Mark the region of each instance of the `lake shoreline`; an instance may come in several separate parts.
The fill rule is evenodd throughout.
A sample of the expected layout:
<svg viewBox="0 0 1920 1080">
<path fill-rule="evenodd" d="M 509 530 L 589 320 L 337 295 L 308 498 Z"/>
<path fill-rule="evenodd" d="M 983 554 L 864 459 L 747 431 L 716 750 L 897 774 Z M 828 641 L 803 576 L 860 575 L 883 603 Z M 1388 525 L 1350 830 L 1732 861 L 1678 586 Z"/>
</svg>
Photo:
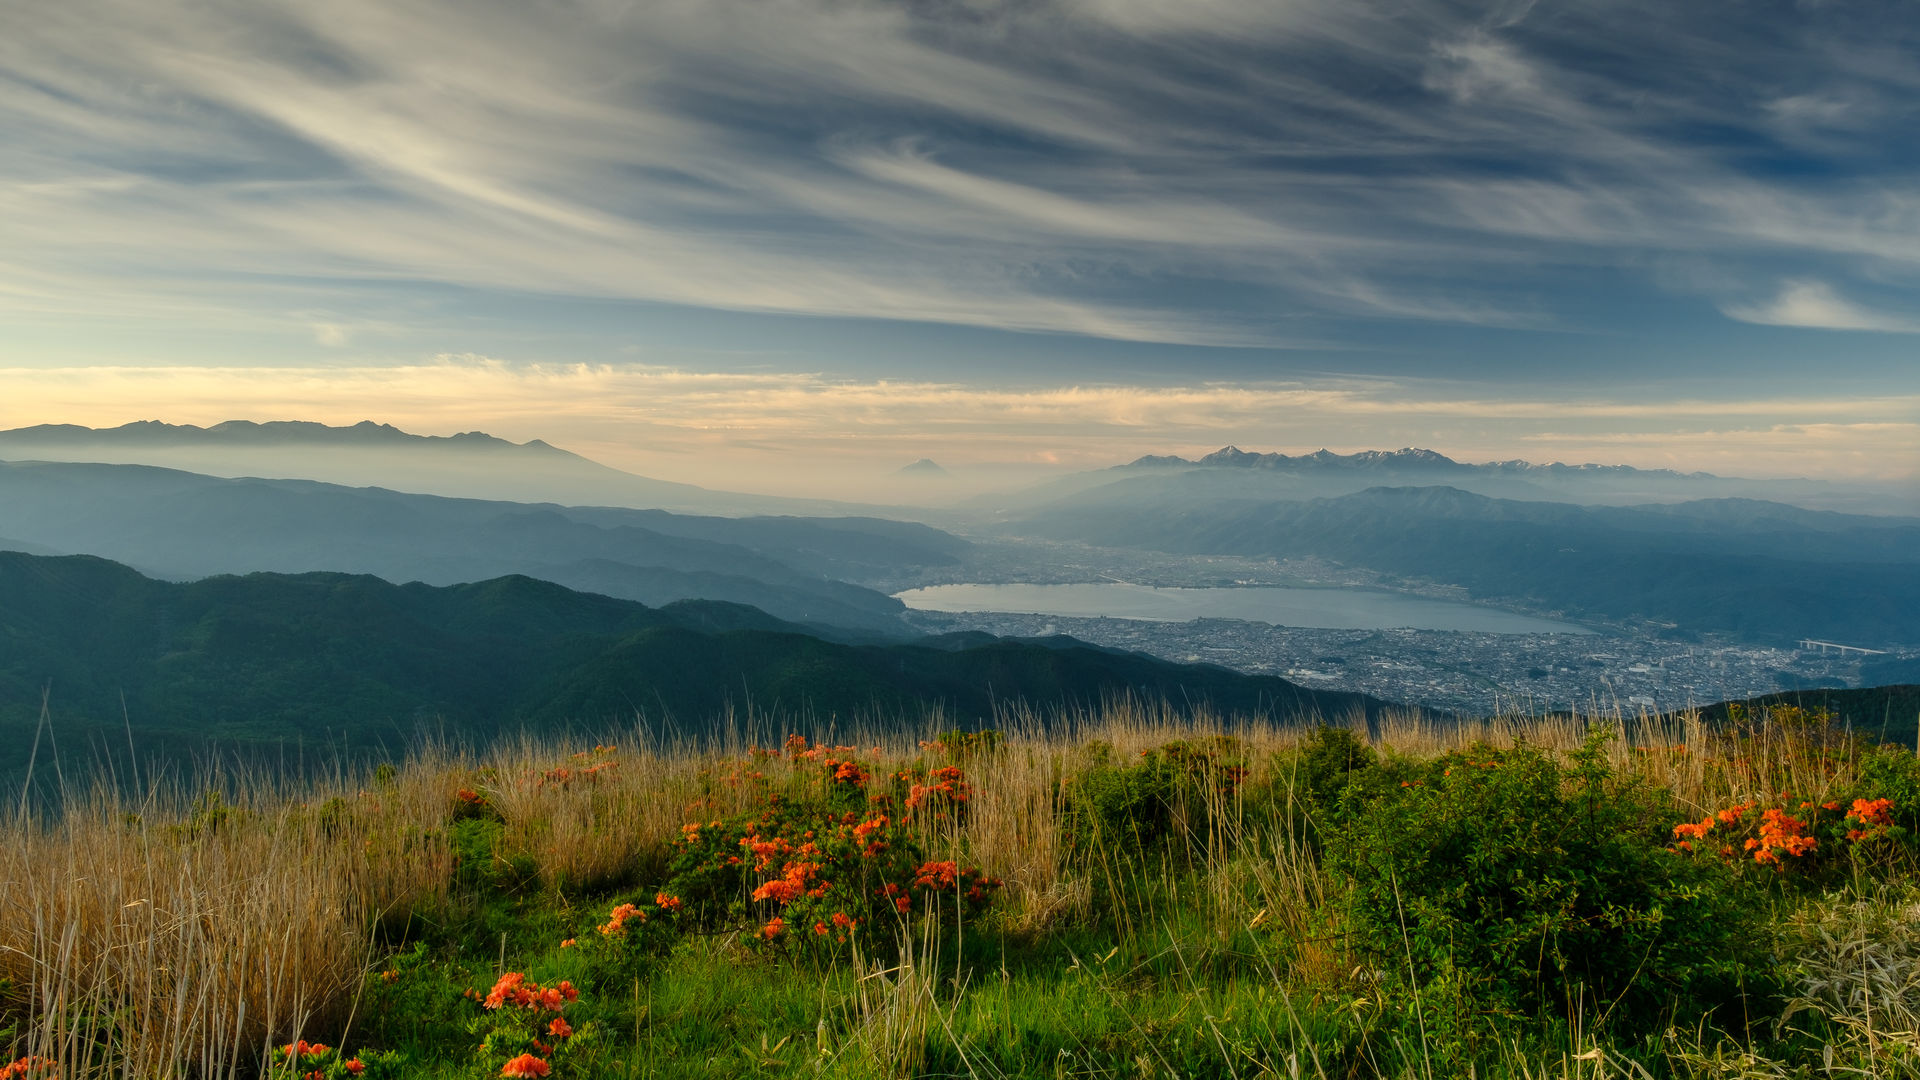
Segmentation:
<svg viewBox="0 0 1920 1080">
<path fill-rule="evenodd" d="M 1066 584 L 959 583 L 921 587 L 892 594 L 911 609 L 960 613 L 1002 612 L 1067 617 L 1103 617 L 1175 622 L 1207 618 L 1235 619 L 1289 627 L 1344 630 L 1410 629 L 1525 634 L 1593 634 L 1592 629 L 1562 620 L 1549 619 L 1476 604 L 1362 588 L 1277 586 L 1157 587 L 1114 582 Z"/>
</svg>

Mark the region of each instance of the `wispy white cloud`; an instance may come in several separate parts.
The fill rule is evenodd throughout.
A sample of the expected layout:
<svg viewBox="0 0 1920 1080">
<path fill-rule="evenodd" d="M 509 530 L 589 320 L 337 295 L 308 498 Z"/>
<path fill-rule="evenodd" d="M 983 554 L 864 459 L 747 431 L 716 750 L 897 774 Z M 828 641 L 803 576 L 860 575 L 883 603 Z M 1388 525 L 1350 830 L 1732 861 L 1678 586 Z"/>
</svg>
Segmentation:
<svg viewBox="0 0 1920 1080">
<path fill-rule="evenodd" d="M 1526 288 L 1529 268 L 1545 264 L 1633 274 L 1653 256 L 1684 252 L 1751 282 L 1804 272 L 1789 264 L 1809 258 L 1854 260 L 1855 269 L 1907 276 L 1920 261 L 1920 190 L 1910 167 L 1885 167 L 1819 181 L 1754 164 L 1784 130 L 1840 162 L 1870 154 L 1920 67 L 1837 13 L 1732 27 L 1681 5 L 1582 0 L 1543 18 L 1524 2 L 1465 13 L 1437 0 L 1408 3 L 1044 0 L 959 5 L 774 0 L 581 1 L 536 9 L 498 0 L 340 0 L 323 6 L 225 0 L 73 0 L 40 6 L 0 43 L 0 298 L 12 311 L 69 312 L 91 282 L 101 296 L 246 308 L 242 278 L 289 284 L 350 279 L 624 298 L 746 310 L 952 323 L 1133 339 L 1234 345 L 1300 341 L 1298 320 L 1367 318 L 1503 326 L 1571 325 L 1566 299 Z M 1804 65 L 1783 95 L 1771 55 Z M 1850 70 L 1841 45 L 1882 46 Z"/>
<path fill-rule="evenodd" d="M 1723 308 L 1727 316 L 1741 321 L 1763 325 L 1819 329 L 1903 333 L 1920 333 L 1920 320 L 1869 309 L 1839 296 L 1828 284 L 1813 280 L 1786 281 L 1774 298 L 1759 304 L 1733 305 Z"/>
</svg>

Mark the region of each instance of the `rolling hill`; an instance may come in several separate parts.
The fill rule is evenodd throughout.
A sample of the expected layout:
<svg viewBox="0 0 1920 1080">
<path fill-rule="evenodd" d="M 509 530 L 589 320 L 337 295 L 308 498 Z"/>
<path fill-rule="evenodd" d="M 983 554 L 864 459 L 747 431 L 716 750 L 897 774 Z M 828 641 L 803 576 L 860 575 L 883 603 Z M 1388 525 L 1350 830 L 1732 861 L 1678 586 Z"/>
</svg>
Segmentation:
<svg viewBox="0 0 1920 1080">
<path fill-rule="evenodd" d="M 1226 713 L 1283 717 L 1377 715 L 1389 704 L 1357 694 L 1307 690 L 1289 682 L 1094 648 L 1068 639 L 1040 642 L 968 639 L 885 645 L 850 645 L 826 641 L 743 605 L 688 601 L 656 609 L 517 576 L 451 587 L 395 585 L 372 577 L 330 574 L 220 576 L 187 583 L 160 582 L 104 559 L 0 553 L 0 771 L 23 765 L 31 749 L 44 691 L 60 743 L 69 755 L 89 744 L 125 747 L 124 723 L 142 752 L 230 745 L 323 744 L 355 750 L 402 745 L 425 727 L 479 740 L 512 729 L 576 725 L 596 730 L 643 715 L 683 733 L 707 731 L 726 711 L 916 724 L 938 712 L 949 724 L 990 720 L 997 706 L 1021 701 L 1042 708 L 1097 704 L 1117 693 L 1212 706 Z"/>
<path fill-rule="evenodd" d="M 568 507 L 419 495 L 298 480 L 225 479 L 148 466 L 17 462 L 0 464 L 0 534 L 31 551 L 99 555 L 173 580 L 252 571 L 367 573 L 391 580 L 453 585 L 516 573 L 655 605 L 686 598 L 750 603 L 790 622 L 901 636 L 899 600 L 843 579 L 953 562 L 967 542 L 926 526 L 864 518 L 727 518 L 674 515 L 663 511 Z"/>
</svg>

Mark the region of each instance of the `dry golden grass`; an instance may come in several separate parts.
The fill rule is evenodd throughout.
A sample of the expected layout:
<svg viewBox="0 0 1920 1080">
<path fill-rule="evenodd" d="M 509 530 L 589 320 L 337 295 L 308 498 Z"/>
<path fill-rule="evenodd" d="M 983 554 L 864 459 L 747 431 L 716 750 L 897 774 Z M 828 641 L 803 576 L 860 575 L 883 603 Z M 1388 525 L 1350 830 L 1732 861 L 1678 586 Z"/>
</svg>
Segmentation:
<svg viewBox="0 0 1920 1080">
<path fill-rule="evenodd" d="M 261 777 L 229 776 L 153 788 L 135 799 L 100 789 L 70 796 L 51 813 L 15 815 L 0 828 L 0 1023 L 26 1021 L 11 1053 L 57 1059 L 66 1077 L 250 1074 L 271 1045 L 349 1022 L 376 920 L 443 903 L 452 874 L 446 824 L 460 788 L 477 789 L 505 818 L 504 846 L 531 858 L 543 880 L 579 886 L 624 879 L 665 855 L 683 823 L 734 814 L 758 796 L 738 777 L 760 767 L 776 782 L 812 782 L 777 760 L 756 765 L 750 744 L 779 745 L 781 736 L 733 731 L 724 737 L 664 746 L 638 731 L 610 738 L 612 754 L 530 737 L 477 754 L 428 746 L 386 779 L 334 777 L 288 790 Z M 1098 851 L 1069 853 L 1061 842 L 1062 783 L 1096 740 L 1122 762 L 1172 740 L 1233 733 L 1260 783 L 1308 731 L 1121 701 L 1102 710 L 1062 716 L 1006 715 L 1004 748 L 965 763 L 974 792 L 966 825 L 926 837 L 933 850 L 961 855 L 1007 882 L 1007 900 L 1030 929 L 1074 917 L 1103 875 L 1138 874 Z M 1251 826 L 1230 794 L 1183 812 L 1206 889 L 1176 902 L 1202 905 L 1214 926 L 1277 926 L 1293 948 L 1274 959 L 1277 976 L 1313 984 L 1344 978 L 1345 958 L 1313 932 L 1330 888 L 1302 838 L 1271 824 Z M 1845 783 L 1854 763 L 1845 748 L 1811 746 L 1806 733 L 1757 727 L 1735 749 L 1697 722 L 1615 718 L 1624 735 L 1608 752 L 1703 812 L 1777 789 L 1816 794 Z M 1459 726 L 1390 717 L 1370 734 L 1381 752 L 1426 756 L 1479 743 L 1525 742 L 1562 753 L 1580 746 L 1586 721 L 1512 717 Z M 863 1023 L 874 1059 L 897 1060 L 897 1044 L 938 1019 L 921 1000 L 926 972 L 903 968 L 876 980 Z M 923 757 L 919 735 L 831 732 L 885 769 L 904 769 Z M 1172 898 L 1172 880 L 1132 892 Z M 232 806 L 204 802 L 205 790 L 228 790 Z M 1124 917 L 1156 922 L 1153 901 Z"/>
<path fill-rule="evenodd" d="M 18 1052 L 59 1060 L 69 1076 L 94 1076 L 108 1067 L 122 1075 L 162 1078 L 188 1067 L 212 1077 L 250 1068 L 273 1039 L 341 1021 L 359 982 L 371 915 L 395 905 L 420 902 L 444 887 L 446 863 L 424 828 L 435 819 L 408 815 L 407 807 L 336 792 L 331 812 L 283 800 L 198 805 L 152 793 L 134 809 L 126 801 L 98 791 L 71 799 L 51 818 L 15 817 L 0 848 L 0 972 L 10 985 L 10 1007 L 31 1021 Z"/>
</svg>

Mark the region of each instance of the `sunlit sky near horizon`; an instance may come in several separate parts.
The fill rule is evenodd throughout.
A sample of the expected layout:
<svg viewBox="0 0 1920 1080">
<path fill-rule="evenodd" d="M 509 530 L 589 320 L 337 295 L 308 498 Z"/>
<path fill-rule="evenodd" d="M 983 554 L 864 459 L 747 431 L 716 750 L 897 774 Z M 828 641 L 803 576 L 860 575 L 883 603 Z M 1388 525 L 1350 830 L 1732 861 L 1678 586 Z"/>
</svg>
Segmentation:
<svg viewBox="0 0 1920 1080">
<path fill-rule="evenodd" d="M 1920 19 L 1908 3 L 1360 2 L 1353 0 L 656 0 L 649 2 L 23 0 L 0 39 L 0 425 L 298 419 L 546 439 L 630 470 L 717 486 L 840 495 L 923 455 L 955 467 L 1089 468 L 1148 453 L 1430 447 L 1464 460 L 1604 461 L 1752 476 L 1832 476 L 1911 486 L 1920 475 L 1920 78 Z"/>
</svg>

